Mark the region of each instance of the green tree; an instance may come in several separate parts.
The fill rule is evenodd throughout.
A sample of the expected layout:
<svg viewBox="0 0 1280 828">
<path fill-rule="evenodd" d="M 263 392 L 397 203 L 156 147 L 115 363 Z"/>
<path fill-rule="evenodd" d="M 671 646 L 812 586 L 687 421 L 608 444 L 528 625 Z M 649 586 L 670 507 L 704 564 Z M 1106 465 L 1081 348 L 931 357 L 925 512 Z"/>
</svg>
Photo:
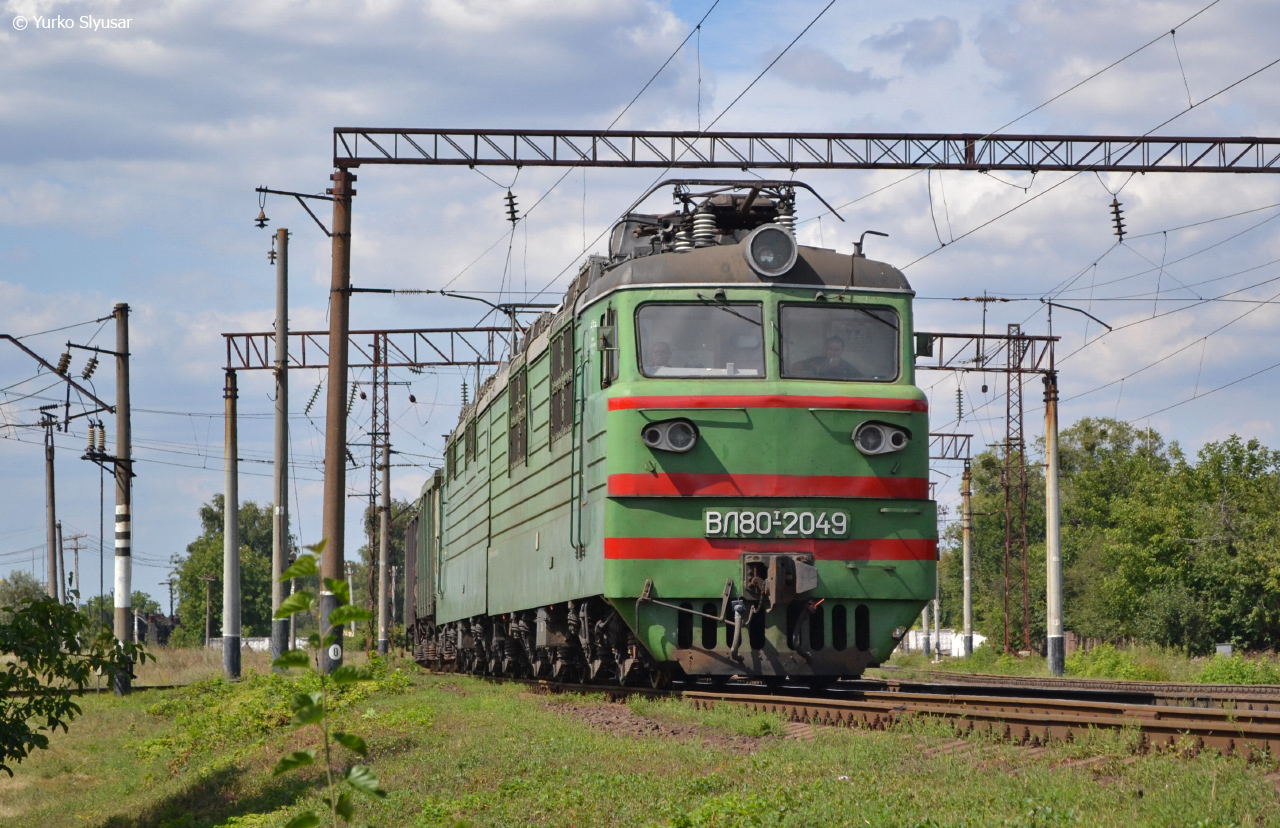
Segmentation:
<svg viewBox="0 0 1280 828">
<path fill-rule="evenodd" d="M 1216 641 L 1230 641 L 1243 648 L 1260 649 L 1280 647 L 1280 453 L 1236 436 L 1206 446 L 1190 460 L 1176 443 L 1167 445 L 1158 433 L 1111 419 L 1084 419 L 1059 435 L 1065 627 L 1085 636 L 1112 641 L 1135 639 L 1203 654 Z M 992 450 L 974 458 L 973 539 L 975 628 L 1002 646 L 1004 620 L 1004 496 L 1001 482 L 1002 458 Z M 1044 488 L 1042 466 L 1033 462 L 1028 467 L 1028 567 L 1033 647 L 1041 646 L 1044 633 Z M 960 624 L 962 582 L 958 524 L 948 527 L 939 569 L 943 595 L 944 623 Z M 1022 618 L 1021 563 L 1016 556 L 1010 561 L 1010 639 L 1020 647 Z"/>
<path fill-rule="evenodd" d="M 35 600 L 46 594 L 47 585 L 24 570 L 12 570 L 7 578 L 0 580 L 0 622 L 4 622 L 6 618 L 4 607 L 10 607 L 17 606 L 27 600 Z"/>
<path fill-rule="evenodd" d="M 110 627 L 113 623 L 115 605 L 113 595 L 109 594 L 104 596 L 93 596 L 82 601 L 81 612 L 91 620 L 96 622 L 100 618 L 105 619 L 106 625 Z M 161 612 L 160 604 L 147 593 L 135 589 L 131 597 L 131 608 L 133 612 L 141 614 Z"/>
<path fill-rule="evenodd" d="M 372 553 L 367 539 L 358 551 L 359 561 L 352 565 L 352 603 L 374 613 L 375 617 L 364 625 L 363 631 L 366 638 L 366 648 L 375 645 L 377 637 L 375 597 L 377 593 L 378 564 L 377 559 L 380 543 L 375 539 Z M 389 535 L 388 565 L 397 567 L 397 591 L 402 592 L 404 565 L 404 553 L 405 535 L 409 523 L 413 517 L 414 502 L 392 499 L 390 506 L 392 519 Z M 376 508 L 366 508 L 361 519 L 366 539 L 376 538 L 380 525 L 380 514 Z M 403 601 L 394 601 L 395 617 L 390 620 L 392 626 L 403 621 Z"/>
<path fill-rule="evenodd" d="M 34 750 L 49 747 L 49 733 L 68 729 L 68 724 L 82 712 L 72 697 L 92 684 L 96 672 L 105 672 L 110 678 L 130 668 L 130 662 L 148 658 L 143 649 L 131 643 L 118 644 L 107 630 L 99 628 L 72 606 L 61 604 L 48 595 L 4 605 L 4 620 L 0 622 L 0 655 L 6 666 L 0 673 L 0 770 L 13 775 L 11 764 L 19 763 Z"/>
<path fill-rule="evenodd" d="M 176 610 L 180 624 L 172 640 L 173 646 L 198 646 L 204 642 L 206 585 L 201 576 L 211 576 L 215 579 L 209 589 L 211 624 L 214 636 L 220 634 L 222 611 L 223 534 L 225 501 L 223 494 L 215 494 L 210 502 L 200 506 L 201 535 L 188 545 L 185 557 L 175 556 L 173 562 L 176 570 L 178 602 Z M 239 511 L 242 623 L 244 636 L 265 636 L 270 634 L 271 602 L 272 511 L 270 506 L 249 501 L 241 503 Z"/>
</svg>

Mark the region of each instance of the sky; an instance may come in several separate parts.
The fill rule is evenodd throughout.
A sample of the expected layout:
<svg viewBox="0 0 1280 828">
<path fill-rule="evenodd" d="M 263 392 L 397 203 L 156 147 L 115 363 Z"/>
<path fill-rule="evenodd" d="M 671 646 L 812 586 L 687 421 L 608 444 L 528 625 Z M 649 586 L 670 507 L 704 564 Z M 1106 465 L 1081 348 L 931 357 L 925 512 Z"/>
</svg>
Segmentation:
<svg viewBox="0 0 1280 828">
<path fill-rule="evenodd" d="M 1187 135 L 1280 135 L 1280 65 L 1257 72 L 1279 57 L 1280 6 L 1260 0 L 873 3 L 825 0 L 652 0 L 289 2 L 56 2 L 7 0 L 0 28 L 0 328 L 54 362 L 68 341 L 112 347 L 113 327 L 96 323 L 120 301 L 130 304 L 135 451 L 134 586 L 164 600 L 169 561 L 199 534 L 198 508 L 222 489 L 222 333 L 272 329 L 275 273 L 266 256 L 275 227 L 291 230 L 291 328 L 326 329 L 330 242 L 291 199 L 268 198 L 269 228 L 257 229 L 258 186 L 317 193 L 329 185 L 333 126 L 584 128 L 772 130 L 1140 134 Z M 1087 310 L 1116 330 L 1109 333 L 1080 313 L 1055 312 L 1063 423 L 1104 415 L 1151 427 L 1189 452 L 1235 433 L 1280 448 L 1274 417 L 1280 290 L 1280 179 L 1273 175 L 828 172 L 800 176 L 840 210 L 842 223 L 811 198 L 799 200 L 800 241 L 846 252 L 864 229 L 889 233 L 868 242 L 868 255 L 902 267 L 918 294 L 918 330 L 980 331 L 983 306 L 955 299 L 985 294 L 1011 300 L 986 306 L 986 329 L 1047 333 L 1044 298 Z M 365 167 L 357 172 L 351 277 L 357 286 L 468 291 L 482 296 L 557 301 L 586 249 L 653 179 L 653 171 Z M 35 407 L 63 399 L 57 385 L 12 344 L 0 341 L 0 570 L 44 568 L 44 467 Z M 395 497 L 412 499 L 439 461 L 442 435 L 456 423 L 463 372 L 455 368 L 393 376 L 392 403 Z M 293 532 L 306 543 L 320 538 L 323 405 L 302 413 L 320 379 L 314 370 L 292 373 Z M 99 470 L 83 459 L 84 420 L 57 437 L 58 510 L 67 534 L 86 533 L 82 592 L 98 593 Z M 1003 439 L 1003 387 L 998 378 L 922 372 L 935 430 L 974 433 L 977 449 Z M 241 499 L 270 501 L 272 391 L 269 373 L 241 373 Z M 472 325 L 478 304 L 430 295 L 353 298 L 352 329 Z M 1039 382 L 1026 388 L 1028 436 L 1042 435 Z M 936 468 L 940 503 L 953 509 L 957 467 Z M 503 197 L 509 186 L 528 215 L 511 233 Z M 1118 244 L 1110 221 L 1113 197 L 1122 202 L 1128 235 Z M 348 552 L 359 548 L 357 497 L 348 511 Z M 368 405 L 357 401 L 349 424 L 354 441 L 368 421 Z M 347 476 L 352 495 L 367 489 L 367 465 Z M 92 377 L 101 395 L 115 395 L 111 371 Z M 84 16 L 126 23 L 82 27 Z M 753 83 L 816 16 L 818 21 Z M 965 415 L 955 422 L 958 386 Z"/>
</svg>

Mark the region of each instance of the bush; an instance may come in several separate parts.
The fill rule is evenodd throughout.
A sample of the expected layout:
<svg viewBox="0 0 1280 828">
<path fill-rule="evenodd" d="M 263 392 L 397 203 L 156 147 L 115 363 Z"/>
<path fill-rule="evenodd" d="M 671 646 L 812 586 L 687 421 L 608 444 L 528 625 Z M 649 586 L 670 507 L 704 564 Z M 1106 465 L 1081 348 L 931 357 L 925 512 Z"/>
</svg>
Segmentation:
<svg viewBox="0 0 1280 828">
<path fill-rule="evenodd" d="M 1158 681 L 1167 680 L 1168 676 L 1157 667 L 1139 662 L 1129 652 L 1118 650 L 1110 644 L 1103 644 L 1086 652 L 1078 650 L 1066 659 L 1065 667 L 1067 674 L 1074 676 L 1135 681 Z"/>
<path fill-rule="evenodd" d="M 1250 685 L 1263 684 L 1280 684 L 1280 667 L 1273 661 L 1260 658 L 1250 659 L 1235 656 L 1229 657 L 1216 656 L 1212 659 L 1194 680 L 1201 683 Z"/>
</svg>

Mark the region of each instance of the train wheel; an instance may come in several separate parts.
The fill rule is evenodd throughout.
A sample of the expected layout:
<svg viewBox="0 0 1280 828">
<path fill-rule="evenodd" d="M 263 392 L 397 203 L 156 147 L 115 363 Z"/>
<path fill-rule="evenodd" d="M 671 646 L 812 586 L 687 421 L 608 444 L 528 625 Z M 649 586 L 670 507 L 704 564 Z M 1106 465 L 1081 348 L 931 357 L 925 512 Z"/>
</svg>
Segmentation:
<svg viewBox="0 0 1280 828">
<path fill-rule="evenodd" d="M 652 689 L 665 689 L 671 686 L 671 672 L 669 667 L 659 666 L 650 671 L 648 676 L 649 684 Z"/>
</svg>

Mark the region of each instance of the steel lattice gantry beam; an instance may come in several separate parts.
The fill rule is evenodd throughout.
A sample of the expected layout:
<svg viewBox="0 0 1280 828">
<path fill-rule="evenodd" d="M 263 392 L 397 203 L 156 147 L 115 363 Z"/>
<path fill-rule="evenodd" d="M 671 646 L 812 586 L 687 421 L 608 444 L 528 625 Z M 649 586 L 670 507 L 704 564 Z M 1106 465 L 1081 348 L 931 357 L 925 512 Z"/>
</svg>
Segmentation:
<svg viewBox="0 0 1280 828">
<path fill-rule="evenodd" d="M 1060 337 L 1015 333 L 941 333 L 916 331 L 916 370 L 937 370 L 990 373 L 1031 373 L 1048 374 L 1054 372 L 1054 345 Z"/>
<path fill-rule="evenodd" d="M 907 169 L 1037 171 L 1195 172 L 1280 173 L 1280 138 L 1045 135 L 998 135 L 927 133 L 794 133 L 450 129 L 338 128 L 333 129 L 334 166 L 343 169 L 372 164 L 723 169 Z"/>
<path fill-rule="evenodd" d="M 347 367 L 414 368 L 459 365 L 497 365 L 504 348 L 509 347 L 510 329 L 497 327 L 454 329 L 352 330 L 347 337 L 352 356 Z M 233 370 L 274 370 L 274 332 L 225 333 L 227 356 L 226 368 Z M 290 331 L 289 368 L 327 368 L 329 356 L 329 331 Z M 374 337 L 385 339 L 385 361 L 374 352 Z"/>
</svg>

